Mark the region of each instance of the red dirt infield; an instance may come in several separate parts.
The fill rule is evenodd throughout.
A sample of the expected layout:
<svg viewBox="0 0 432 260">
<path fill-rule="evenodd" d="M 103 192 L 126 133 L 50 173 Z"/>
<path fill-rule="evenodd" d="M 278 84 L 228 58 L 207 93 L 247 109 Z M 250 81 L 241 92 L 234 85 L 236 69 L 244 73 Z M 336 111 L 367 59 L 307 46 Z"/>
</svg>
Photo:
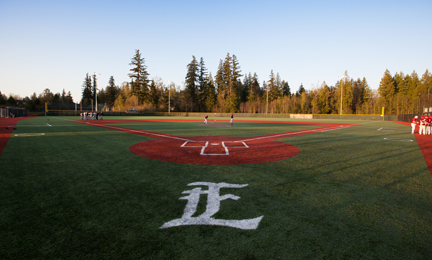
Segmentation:
<svg viewBox="0 0 432 260">
<path fill-rule="evenodd" d="M 300 153 L 300 149 L 285 142 L 275 141 L 279 139 L 299 135 L 333 130 L 353 126 L 355 126 L 351 124 L 320 123 L 304 122 L 259 121 L 253 120 L 241 120 L 241 122 L 315 125 L 321 128 L 269 135 L 243 138 L 245 137 L 207 136 L 190 136 L 184 137 L 164 134 L 141 130 L 135 130 L 122 127 L 112 126 L 108 124 L 121 123 L 146 122 L 168 122 L 191 121 L 201 121 L 194 119 L 187 120 L 169 119 L 157 119 L 153 120 L 106 120 L 74 121 L 74 122 L 96 126 L 124 132 L 132 133 L 151 137 L 155 139 L 138 143 L 130 147 L 130 151 L 139 156 L 151 159 L 186 164 L 215 165 L 250 164 L 277 161 L 287 159 L 295 156 Z"/>
<path fill-rule="evenodd" d="M 24 117 L 21 117 L 17 118 L 0 118 L 0 157 L 7 143 L 9 138 L 13 131 L 13 129 L 16 125 L 18 121 L 31 118 L 33 117 L 28 117 L 22 118 Z"/>
<path fill-rule="evenodd" d="M 258 140 L 247 142 L 246 145 L 237 137 L 204 137 L 187 137 L 194 140 L 188 140 L 188 141 L 164 138 L 160 138 L 138 143 L 130 147 L 130 151 L 135 154 L 146 158 L 171 162 L 189 164 L 214 165 L 249 164 L 276 161 L 287 159 L 298 155 L 301 151 L 296 147 L 286 143 L 269 140 L 264 141 Z"/>
<path fill-rule="evenodd" d="M 419 135 L 418 132 L 419 129 L 416 125 L 415 137 L 420 149 L 428 167 L 431 174 L 432 176 L 432 135 Z M 398 123 L 409 126 L 411 127 L 411 123 L 402 122 L 398 121 L 394 121 L 392 122 Z"/>
</svg>

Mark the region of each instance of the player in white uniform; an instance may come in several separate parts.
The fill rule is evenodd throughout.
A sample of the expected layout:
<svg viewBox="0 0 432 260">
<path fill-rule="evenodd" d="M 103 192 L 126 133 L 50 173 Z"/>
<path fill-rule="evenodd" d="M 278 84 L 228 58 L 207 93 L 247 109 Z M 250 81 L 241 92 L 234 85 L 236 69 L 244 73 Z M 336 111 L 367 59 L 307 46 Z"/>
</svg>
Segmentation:
<svg viewBox="0 0 432 260">
<path fill-rule="evenodd" d="M 233 113 L 231 113 L 231 120 L 230 121 L 232 127 L 233 125 Z"/>
<path fill-rule="evenodd" d="M 411 125 L 412 129 L 412 133 L 413 135 L 416 127 L 418 116 L 415 116 L 412 120 Z"/>
<path fill-rule="evenodd" d="M 430 135 L 432 134 L 432 115 L 431 113 L 427 119 L 428 125 L 428 126 L 426 130 L 427 134 Z"/>
<path fill-rule="evenodd" d="M 425 120 L 424 115 L 422 115 L 419 121 L 420 128 L 419 129 L 419 135 L 425 135 Z"/>
<path fill-rule="evenodd" d="M 206 115 L 204 119 L 204 124 L 207 124 L 208 115 Z"/>
</svg>

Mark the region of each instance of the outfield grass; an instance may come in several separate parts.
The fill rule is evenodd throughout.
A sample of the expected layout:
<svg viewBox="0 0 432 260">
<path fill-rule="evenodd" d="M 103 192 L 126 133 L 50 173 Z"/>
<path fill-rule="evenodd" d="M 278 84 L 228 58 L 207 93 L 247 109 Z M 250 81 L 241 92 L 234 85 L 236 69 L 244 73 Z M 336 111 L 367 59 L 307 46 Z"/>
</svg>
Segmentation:
<svg viewBox="0 0 432 260">
<path fill-rule="evenodd" d="M 14 134 L 46 133 L 42 136 L 11 136 L 0 158 L 0 259 L 342 259 L 429 259 L 432 255 L 432 180 L 427 166 L 409 127 L 392 122 L 307 120 L 301 122 L 331 122 L 361 124 L 353 127 L 332 131 L 295 136 L 278 140 L 297 146 L 302 152 L 297 156 L 283 161 L 243 165 L 196 165 L 165 162 L 143 158 L 131 153 L 128 147 L 153 138 L 67 121 L 78 117 L 41 117 L 20 121 Z M 264 216 L 256 230 L 246 230 L 217 226 L 183 226 L 159 229 L 164 223 L 182 217 L 187 200 L 179 200 L 183 191 L 192 189 L 186 185 L 195 182 L 249 184 L 243 189 L 221 189 L 221 195 L 232 194 L 239 196 L 239 200 L 224 200 L 214 219 L 247 219 Z M 312 125 L 269 124 L 244 122 L 235 119 L 235 127 L 218 128 L 204 127 L 198 122 L 117 123 L 113 125 L 180 136 L 242 136 L 247 137 L 317 128 Z M 206 211 L 206 196 L 201 195 L 196 216 Z M 125 117 L 104 117 L 104 119 L 128 119 Z"/>
</svg>

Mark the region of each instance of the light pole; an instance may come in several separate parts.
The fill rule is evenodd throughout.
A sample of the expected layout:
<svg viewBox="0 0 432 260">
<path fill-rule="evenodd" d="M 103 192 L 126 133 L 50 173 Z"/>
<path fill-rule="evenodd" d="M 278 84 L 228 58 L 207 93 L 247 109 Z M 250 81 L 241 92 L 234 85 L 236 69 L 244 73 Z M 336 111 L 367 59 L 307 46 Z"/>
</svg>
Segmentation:
<svg viewBox="0 0 432 260">
<path fill-rule="evenodd" d="M 419 93 L 418 106 L 418 111 L 420 115 L 420 99 L 421 93 Z"/>
<path fill-rule="evenodd" d="M 265 86 L 266 84 L 266 114 L 268 114 L 268 85 L 266 82 Z"/>
<path fill-rule="evenodd" d="M 342 80 L 346 78 L 348 76 L 345 75 L 337 77 L 340 79 L 340 83 L 339 83 L 341 87 L 341 100 L 340 111 L 340 115 L 342 115 L 342 111 L 343 101 L 342 103 L 343 99 L 343 95 L 342 97 L 343 89 Z"/>
<path fill-rule="evenodd" d="M 169 88 L 169 96 L 168 109 L 168 113 L 170 113 L 170 93 L 172 82 L 170 81 L 168 82 Z"/>
</svg>

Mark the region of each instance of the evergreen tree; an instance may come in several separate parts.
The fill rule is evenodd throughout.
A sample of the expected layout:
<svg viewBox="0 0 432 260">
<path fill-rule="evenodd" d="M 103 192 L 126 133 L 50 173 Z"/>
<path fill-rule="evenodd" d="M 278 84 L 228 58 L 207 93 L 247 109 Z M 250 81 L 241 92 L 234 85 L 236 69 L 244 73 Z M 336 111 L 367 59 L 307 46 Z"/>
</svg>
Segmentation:
<svg viewBox="0 0 432 260">
<path fill-rule="evenodd" d="M 16 106 L 17 104 L 16 100 L 11 96 L 13 95 L 10 95 L 6 102 L 6 105 L 12 106 Z"/>
<path fill-rule="evenodd" d="M 320 114 L 328 114 L 332 111 L 331 110 L 329 99 L 330 93 L 330 89 L 326 83 L 324 81 L 319 92 L 318 99 L 318 107 Z"/>
<path fill-rule="evenodd" d="M 427 92 L 429 88 L 430 90 L 432 87 L 432 76 L 431 74 L 427 69 L 424 74 L 423 73 L 421 80 L 420 78 L 421 91 L 423 92 Z"/>
<path fill-rule="evenodd" d="M 369 102 L 371 95 L 371 90 L 367 82 L 365 77 L 361 80 L 360 86 L 361 92 L 360 90 L 361 96 L 361 103 L 360 103 L 362 106 Z"/>
<path fill-rule="evenodd" d="M 269 93 L 267 94 L 269 95 L 268 98 L 269 99 L 268 101 L 270 102 L 279 98 L 280 96 L 280 94 L 276 79 L 274 75 L 273 70 L 271 70 L 270 78 L 268 82 Z"/>
<path fill-rule="evenodd" d="M 92 96 L 92 86 L 91 77 L 90 77 L 87 72 L 83 85 L 82 99 L 81 102 L 84 106 L 91 104 Z"/>
<path fill-rule="evenodd" d="M 212 110 L 216 103 L 216 97 L 217 99 L 215 85 L 213 81 L 213 79 L 211 73 L 207 79 L 206 84 L 205 90 L 206 88 L 205 100 L 205 104 L 206 112 L 212 112 Z"/>
<path fill-rule="evenodd" d="M 298 91 L 296 92 L 296 96 L 299 97 L 300 97 L 303 92 L 305 92 L 305 87 L 304 89 L 302 82 L 301 85 L 299 87 Z"/>
<path fill-rule="evenodd" d="M 300 96 L 300 101 L 301 113 L 305 114 L 309 113 L 309 103 L 308 96 L 306 91 L 303 91 Z"/>
<path fill-rule="evenodd" d="M 291 96 L 290 86 L 289 86 L 288 82 L 282 81 L 282 95 L 285 96 Z"/>
<path fill-rule="evenodd" d="M 0 94 L 0 105 L 5 105 L 6 104 L 6 100 L 7 100 L 5 95 L 1 94 L 1 91 Z"/>
<path fill-rule="evenodd" d="M 396 92 L 400 92 L 401 94 L 406 95 L 408 94 L 408 89 L 406 84 L 405 83 L 405 78 L 403 73 L 401 71 L 400 73 L 396 73 L 393 78 L 395 85 L 396 88 Z"/>
<path fill-rule="evenodd" d="M 231 59 L 232 65 L 232 78 L 233 86 L 236 90 L 236 94 L 238 99 L 238 105 L 242 102 L 246 101 L 247 97 L 248 88 L 247 87 L 245 88 L 242 83 L 240 79 L 243 75 L 241 73 L 240 66 L 236 56 L 234 55 L 233 54 Z M 237 109 L 238 111 L 238 106 Z"/>
<path fill-rule="evenodd" d="M 152 81 L 150 85 L 150 102 L 153 106 L 155 110 L 158 108 L 159 96 L 158 89 L 157 91 L 156 85 L 154 81 Z"/>
<path fill-rule="evenodd" d="M 208 86 L 207 81 L 207 69 L 205 66 L 203 58 L 201 57 L 198 70 L 198 105 L 199 111 L 205 110 L 205 106 L 206 92 L 207 94 L 206 87 Z"/>
<path fill-rule="evenodd" d="M 148 75 L 147 68 L 145 64 L 145 59 L 141 57 L 141 52 L 137 49 L 135 52 L 135 56 L 131 59 L 131 63 L 128 64 L 134 68 L 130 69 L 131 73 L 128 74 L 131 79 L 132 94 L 138 97 L 138 104 L 142 104 L 147 99 L 149 94 L 148 85 Z"/>
<path fill-rule="evenodd" d="M 107 87 L 106 88 L 107 98 L 107 102 L 109 107 L 113 107 L 119 90 L 118 86 L 115 85 L 115 81 L 113 76 L 110 76 L 109 82 Z"/>
<path fill-rule="evenodd" d="M 225 104 L 224 111 L 226 113 L 236 113 L 238 110 L 239 105 L 240 101 L 240 97 L 239 99 L 237 88 L 235 88 L 233 83 L 230 79 L 228 86 L 229 89 L 231 90 L 227 99 L 226 106 Z"/>
<path fill-rule="evenodd" d="M 198 73 L 198 64 L 196 59 L 194 55 L 192 60 L 187 66 L 187 74 L 185 78 L 185 86 L 190 98 L 192 103 L 191 110 L 192 111 L 193 111 L 197 104 L 198 98 L 197 84 L 199 76 Z"/>
<path fill-rule="evenodd" d="M 223 84 L 225 87 L 225 92 L 223 98 L 225 99 L 229 96 L 233 85 L 231 84 L 230 86 L 230 81 L 232 81 L 232 74 L 231 57 L 228 52 L 227 55 L 223 63 L 222 70 L 222 76 Z"/>
<path fill-rule="evenodd" d="M 218 95 L 225 92 L 226 87 L 225 85 L 223 73 L 223 63 L 221 59 L 219 62 L 218 68 L 215 79 L 215 85 L 217 88 L 217 93 Z"/>
<path fill-rule="evenodd" d="M 391 74 L 390 74 L 389 70 L 386 70 L 383 77 L 380 82 L 379 88 L 378 89 L 378 93 L 379 93 L 382 100 L 383 100 L 386 113 L 390 114 L 394 114 L 392 103 L 394 97 L 396 93 L 396 85 Z"/>
</svg>

